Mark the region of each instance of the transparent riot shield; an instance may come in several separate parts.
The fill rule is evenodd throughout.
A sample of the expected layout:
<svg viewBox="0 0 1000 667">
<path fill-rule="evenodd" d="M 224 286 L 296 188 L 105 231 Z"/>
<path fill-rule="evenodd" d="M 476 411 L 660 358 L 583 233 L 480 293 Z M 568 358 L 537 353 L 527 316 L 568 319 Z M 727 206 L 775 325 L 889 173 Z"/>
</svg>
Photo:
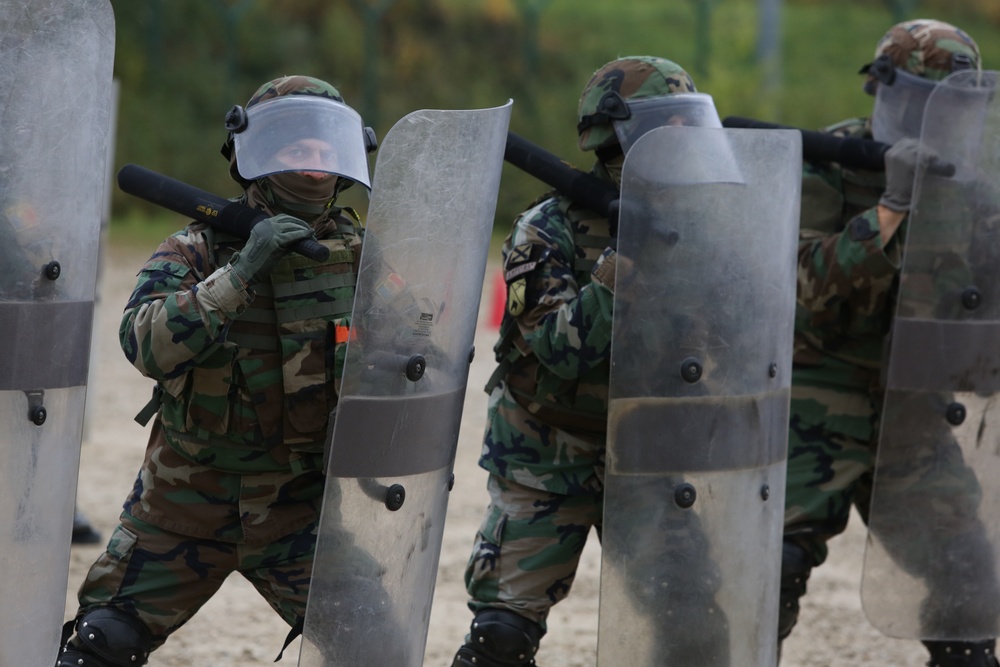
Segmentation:
<svg viewBox="0 0 1000 667">
<path fill-rule="evenodd" d="M 10 0 L 0 4 L 0 88 L 5 92 L 0 108 L 0 339 L 4 342 L 0 355 L 0 587 L 6 604 L 0 605 L 0 665 L 51 665 L 56 656 L 66 600 L 72 525 L 83 422 L 105 184 L 114 52 L 114 17 L 108 0 Z"/>
<path fill-rule="evenodd" d="M 925 151 L 933 151 L 938 159 L 916 174 L 913 205 L 905 231 L 905 247 L 888 359 L 885 395 L 862 584 L 862 605 L 870 622 L 887 636 L 964 641 L 1000 635 L 1000 587 L 998 583 L 1000 532 L 1000 340 L 1000 106 L 996 99 L 998 72 L 963 71 L 941 82 L 928 98 L 921 140 Z"/>
<path fill-rule="evenodd" d="M 299 661 L 299 666 L 382 665 L 418 667 L 422 664 L 448 497 L 511 108 L 509 104 L 487 110 L 419 111 L 402 118 L 390 131 L 379 150 L 340 401 L 336 411 L 327 474 L 327 485 Z"/>
<path fill-rule="evenodd" d="M 598 667 L 685 665 L 704 667 L 773 667 L 775 658 L 795 289 L 795 257 L 801 172 L 800 136 L 791 131 L 763 132 L 668 126 L 645 134 L 628 153 L 624 163 L 613 328 L 598 649 Z"/>
</svg>

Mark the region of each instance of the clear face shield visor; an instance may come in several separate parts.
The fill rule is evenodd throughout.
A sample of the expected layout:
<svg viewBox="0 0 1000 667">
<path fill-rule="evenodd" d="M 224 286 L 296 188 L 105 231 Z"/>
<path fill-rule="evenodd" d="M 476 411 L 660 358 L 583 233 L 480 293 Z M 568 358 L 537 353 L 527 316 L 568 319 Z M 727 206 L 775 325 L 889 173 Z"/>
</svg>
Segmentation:
<svg viewBox="0 0 1000 667">
<path fill-rule="evenodd" d="M 937 82 L 913 75 L 897 68 L 891 83 L 879 82 L 876 91 L 876 98 L 872 115 L 872 126 L 873 138 L 877 141 L 892 144 L 903 138 L 920 138 L 926 103 Z"/>
<path fill-rule="evenodd" d="M 661 127 L 676 126 L 714 128 L 723 128 L 711 96 L 703 93 L 675 93 L 673 94 L 627 101 L 621 100 L 626 110 L 616 118 L 612 118 L 612 125 L 618 138 L 623 152 L 627 154 L 632 145 L 643 135 L 649 131 Z"/>
<path fill-rule="evenodd" d="M 321 172 L 346 178 L 371 188 L 367 155 L 366 130 L 359 114 L 349 107 L 332 99 L 302 95 L 287 95 L 263 102 L 246 110 L 246 129 L 233 131 L 234 149 L 239 173 L 244 179 L 251 180 L 283 172 Z"/>
<path fill-rule="evenodd" d="M 684 146 L 690 143 L 692 148 L 684 150 L 685 160 L 667 159 L 655 167 L 655 171 L 666 185 L 690 185 L 712 183 L 743 183 L 744 181 L 711 96 L 703 93 L 678 93 L 670 95 L 636 100 L 627 102 L 628 117 L 611 120 L 623 151 L 627 156 L 631 147 L 648 132 L 662 128 L 695 128 L 675 137 L 676 145 Z"/>
</svg>

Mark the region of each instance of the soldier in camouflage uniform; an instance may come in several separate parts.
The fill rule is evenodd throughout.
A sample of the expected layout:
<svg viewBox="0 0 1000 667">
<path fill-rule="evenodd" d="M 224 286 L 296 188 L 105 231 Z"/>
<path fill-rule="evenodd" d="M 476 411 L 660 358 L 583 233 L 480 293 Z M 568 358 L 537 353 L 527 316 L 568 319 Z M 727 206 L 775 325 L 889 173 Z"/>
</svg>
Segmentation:
<svg viewBox="0 0 1000 667">
<path fill-rule="evenodd" d="M 330 150 L 341 164 L 352 159 L 363 166 L 365 186 L 369 182 L 363 139 L 360 158 L 309 135 L 290 143 L 276 156 L 289 170 L 249 179 L 239 172 L 245 161 L 231 135 L 222 152 L 230 158 L 232 175 L 245 188 L 241 201 L 273 216 L 257 224 L 246 242 L 196 222 L 164 241 L 142 268 L 120 325 L 120 341 L 127 358 L 146 376 L 157 381 L 152 402 L 138 419 L 155 417 L 144 460 L 117 527 L 79 590 L 79 612 L 66 626 L 64 647 L 56 665 L 139 665 L 214 594 L 232 571 L 244 575 L 292 628 L 291 641 L 304 618 L 324 482 L 322 462 L 329 417 L 337 402 L 337 386 L 348 336 L 361 243 L 358 215 L 334 204 L 338 194 L 358 176 L 329 166 Z M 263 84 L 248 102 L 247 111 L 264 104 L 310 109 L 311 117 L 351 113 L 335 87 L 311 77 L 288 76 Z M 287 245 L 313 237 L 331 251 L 327 260 L 318 262 L 286 251 Z M 295 131 L 290 117 L 284 129 Z"/>
<path fill-rule="evenodd" d="M 454 667 L 501 667 L 533 664 L 550 608 L 568 595 L 589 530 L 601 528 L 604 460 L 606 444 L 611 331 L 616 259 L 613 222 L 565 197 L 550 192 L 518 216 L 502 250 L 508 299 L 495 352 L 499 364 L 488 384 L 488 419 L 480 465 L 490 473 L 487 485 L 491 500 L 475 540 L 465 577 L 474 618 L 469 636 L 454 658 Z M 608 116 L 598 103 L 607 91 L 615 91 L 626 101 L 696 91 L 692 79 L 679 65 L 662 58 L 642 56 L 618 59 L 597 70 L 583 91 L 579 107 L 579 147 L 597 155 L 592 174 L 619 187 L 624 156 Z"/>
<path fill-rule="evenodd" d="M 902 243 L 917 164 L 922 106 L 908 109 L 910 116 L 897 123 L 879 121 L 878 107 L 872 118 L 849 120 L 827 129 L 836 135 L 872 138 L 894 144 L 885 157 L 885 174 L 852 170 L 833 163 L 806 163 L 803 176 L 798 286 L 779 626 L 779 643 L 793 631 L 810 571 L 827 559 L 827 541 L 845 530 L 852 503 L 866 521 L 883 398 L 881 382 L 886 339 L 893 317 Z M 981 66 L 978 45 L 960 29 L 936 20 L 913 20 L 893 26 L 878 43 L 873 62 L 860 70 L 867 75 L 864 91 L 875 95 L 881 72 L 900 70 L 929 81 L 939 81 L 956 69 Z M 924 642 L 932 657 L 928 665 L 995 667 L 994 640 L 978 642 Z M 945 473 L 964 485 L 970 475 L 959 463 Z M 896 549 L 901 560 L 908 556 Z"/>
</svg>

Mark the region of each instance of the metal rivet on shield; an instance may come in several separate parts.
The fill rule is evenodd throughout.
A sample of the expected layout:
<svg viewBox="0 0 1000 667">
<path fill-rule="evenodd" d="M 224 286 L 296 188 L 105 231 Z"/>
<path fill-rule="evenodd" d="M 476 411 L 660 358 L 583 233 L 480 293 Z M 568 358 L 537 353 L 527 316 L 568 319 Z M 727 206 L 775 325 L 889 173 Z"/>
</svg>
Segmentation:
<svg viewBox="0 0 1000 667">
<path fill-rule="evenodd" d="M 421 355 L 417 354 L 410 357 L 405 368 L 405 377 L 409 380 L 415 382 L 421 379 L 426 369 L 426 359 Z"/>
<path fill-rule="evenodd" d="M 946 410 L 946 419 L 951 424 L 957 426 L 963 423 L 967 415 L 965 406 L 956 402 L 949 405 Z"/>
<path fill-rule="evenodd" d="M 974 310 L 980 306 L 982 299 L 980 291 L 975 286 L 969 287 L 964 290 L 961 297 L 962 303 L 965 308 L 969 310 Z"/>
<path fill-rule="evenodd" d="M 689 508 L 694 504 L 697 495 L 696 490 L 691 484 L 683 483 L 676 487 L 674 496 L 676 504 L 683 509 Z"/>
<path fill-rule="evenodd" d="M 392 484 L 387 488 L 384 502 L 386 507 L 391 511 L 396 511 L 400 509 L 404 503 L 405 499 L 405 490 L 403 486 L 399 484 Z"/>
<path fill-rule="evenodd" d="M 29 417 L 32 422 L 37 425 L 40 426 L 45 423 L 47 416 L 47 411 L 44 406 L 35 406 L 30 412 Z"/>
<path fill-rule="evenodd" d="M 702 377 L 702 363 L 697 357 L 689 357 L 681 362 L 680 374 L 682 379 L 689 383 L 695 383 Z"/>
<path fill-rule="evenodd" d="M 470 349 L 470 350 L 468 358 L 468 362 L 470 365 L 473 361 L 475 356 L 475 346 L 473 345 Z"/>
<path fill-rule="evenodd" d="M 761 488 L 760 493 L 762 500 L 767 501 L 770 495 L 770 489 L 768 484 L 764 484 Z"/>
<path fill-rule="evenodd" d="M 455 476 L 453 472 L 449 477 L 447 488 L 449 492 L 453 489 L 455 480 Z"/>
<path fill-rule="evenodd" d="M 45 265 L 43 273 L 50 280 L 57 280 L 61 274 L 61 266 L 59 262 L 53 260 Z"/>
<path fill-rule="evenodd" d="M 776 378 L 778 371 L 778 365 L 775 363 L 770 363 L 768 370 L 768 374 L 770 378 Z"/>
</svg>

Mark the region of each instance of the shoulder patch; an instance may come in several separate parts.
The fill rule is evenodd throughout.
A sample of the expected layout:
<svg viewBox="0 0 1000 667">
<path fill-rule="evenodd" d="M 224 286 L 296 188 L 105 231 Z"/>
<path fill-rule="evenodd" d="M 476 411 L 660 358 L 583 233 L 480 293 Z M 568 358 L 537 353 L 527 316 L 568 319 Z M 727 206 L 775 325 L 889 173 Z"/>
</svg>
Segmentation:
<svg viewBox="0 0 1000 667">
<path fill-rule="evenodd" d="M 548 246 L 527 243 L 513 247 L 507 256 L 504 266 L 504 280 L 509 285 L 520 277 L 532 271 L 549 257 L 551 250 Z"/>
</svg>

